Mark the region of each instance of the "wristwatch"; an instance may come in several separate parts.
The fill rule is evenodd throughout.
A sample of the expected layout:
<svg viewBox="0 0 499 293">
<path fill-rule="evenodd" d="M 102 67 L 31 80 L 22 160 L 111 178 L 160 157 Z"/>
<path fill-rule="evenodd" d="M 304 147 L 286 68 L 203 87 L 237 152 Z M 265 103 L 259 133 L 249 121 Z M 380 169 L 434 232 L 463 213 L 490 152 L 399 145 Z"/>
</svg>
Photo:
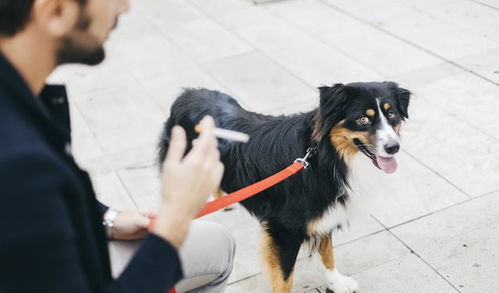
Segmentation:
<svg viewBox="0 0 499 293">
<path fill-rule="evenodd" d="M 113 229 L 115 222 L 116 219 L 119 213 L 118 211 L 110 209 L 107 209 L 109 210 L 105 212 L 103 220 L 103 224 L 105 228 L 107 236 L 109 239 L 113 239 Z"/>
</svg>

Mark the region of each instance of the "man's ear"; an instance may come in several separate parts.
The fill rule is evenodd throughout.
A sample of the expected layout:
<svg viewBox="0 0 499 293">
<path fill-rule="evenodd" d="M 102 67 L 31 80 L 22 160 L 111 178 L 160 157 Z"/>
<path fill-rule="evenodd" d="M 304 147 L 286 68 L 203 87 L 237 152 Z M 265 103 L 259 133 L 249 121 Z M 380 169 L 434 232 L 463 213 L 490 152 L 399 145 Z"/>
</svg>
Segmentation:
<svg viewBox="0 0 499 293">
<path fill-rule="evenodd" d="M 82 8 L 78 1 L 66 0 L 35 0 L 34 3 L 31 15 L 31 23 L 36 25 L 50 36 L 54 38 L 62 38 L 74 29 L 81 13 Z"/>
</svg>

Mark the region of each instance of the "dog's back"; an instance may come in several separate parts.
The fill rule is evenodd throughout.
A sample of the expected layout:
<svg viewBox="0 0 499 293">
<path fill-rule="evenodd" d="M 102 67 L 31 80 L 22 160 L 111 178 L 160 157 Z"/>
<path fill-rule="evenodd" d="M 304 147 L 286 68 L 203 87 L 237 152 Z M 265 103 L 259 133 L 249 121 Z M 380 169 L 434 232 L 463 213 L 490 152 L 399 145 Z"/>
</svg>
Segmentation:
<svg viewBox="0 0 499 293">
<path fill-rule="evenodd" d="M 202 89 L 187 89 L 176 99 L 171 108 L 170 116 L 165 125 L 160 142 L 160 150 L 159 159 L 161 163 L 164 159 L 168 148 L 171 128 L 176 125 L 183 127 L 186 132 L 188 140 L 190 142 L 198 136 L 194 130 L 196 124 L 205 116 L 210 115 L 217 121 L 217 127 L 231 128 L 226 125 L 221 125 L 220 121 L 230 121 L 242 116 L 246 111 L 240 106 L 236 100 L 226 94 L 216 91 L 200 88 Z M 191 147 L 189 143 L 188 149 Z"/>
</svg>

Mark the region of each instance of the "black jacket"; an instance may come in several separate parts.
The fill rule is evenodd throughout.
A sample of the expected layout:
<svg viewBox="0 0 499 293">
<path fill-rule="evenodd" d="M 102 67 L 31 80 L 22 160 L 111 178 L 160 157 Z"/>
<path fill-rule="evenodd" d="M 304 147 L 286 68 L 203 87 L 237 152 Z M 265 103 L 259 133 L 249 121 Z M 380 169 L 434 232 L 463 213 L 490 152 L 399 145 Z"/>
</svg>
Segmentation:
<svg viewBox="0 0 499 293">
<path fill-rule="evenodd" d="M 69 111 L 65 88 L 61 86 L 47 86 L 39 98 L 35 96 L 13 66 L 0 53 L 0 293 L 14 292 L 19 293 L 95 293 L 99 292 L 142 293 L 165 293 L 183 276 L 177 251 L 169 243 L 151 233 L 144 241 L 139 250 L 123 273 L 116 280 L 112 279 L 106 238 L 102 224 L 102 212 L 96 199 L 88 174 L 79 168 L 71 155 L 71 145 Z"/>
</svg>

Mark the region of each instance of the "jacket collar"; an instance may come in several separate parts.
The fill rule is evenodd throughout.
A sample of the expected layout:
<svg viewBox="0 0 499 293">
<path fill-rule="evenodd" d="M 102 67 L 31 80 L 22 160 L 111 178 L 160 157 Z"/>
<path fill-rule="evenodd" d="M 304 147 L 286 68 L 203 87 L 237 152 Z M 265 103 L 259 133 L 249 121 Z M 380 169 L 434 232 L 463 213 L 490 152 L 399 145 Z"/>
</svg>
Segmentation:
<svg viewBox="0 0 499 293">
<path fill-rule="evenodd" d="M 71 142 L 70 129 L 70 125 L 69 106 L 65 87 L 61 85 L 47 85 L 42 91 L 39 98 L 33 93 L 26 82 L 20 74 L 5 57 L 0 51 L 0 86 L 4 88 L 9 94 L 6 95 L 8 99 L 13 99 L 13 104 L 24 113 L 26 118 L 32 122 L 44 135 L 50 144 L 54 144 L 59 148 L 61 144 L 65 146 Z"/>
</svg>

